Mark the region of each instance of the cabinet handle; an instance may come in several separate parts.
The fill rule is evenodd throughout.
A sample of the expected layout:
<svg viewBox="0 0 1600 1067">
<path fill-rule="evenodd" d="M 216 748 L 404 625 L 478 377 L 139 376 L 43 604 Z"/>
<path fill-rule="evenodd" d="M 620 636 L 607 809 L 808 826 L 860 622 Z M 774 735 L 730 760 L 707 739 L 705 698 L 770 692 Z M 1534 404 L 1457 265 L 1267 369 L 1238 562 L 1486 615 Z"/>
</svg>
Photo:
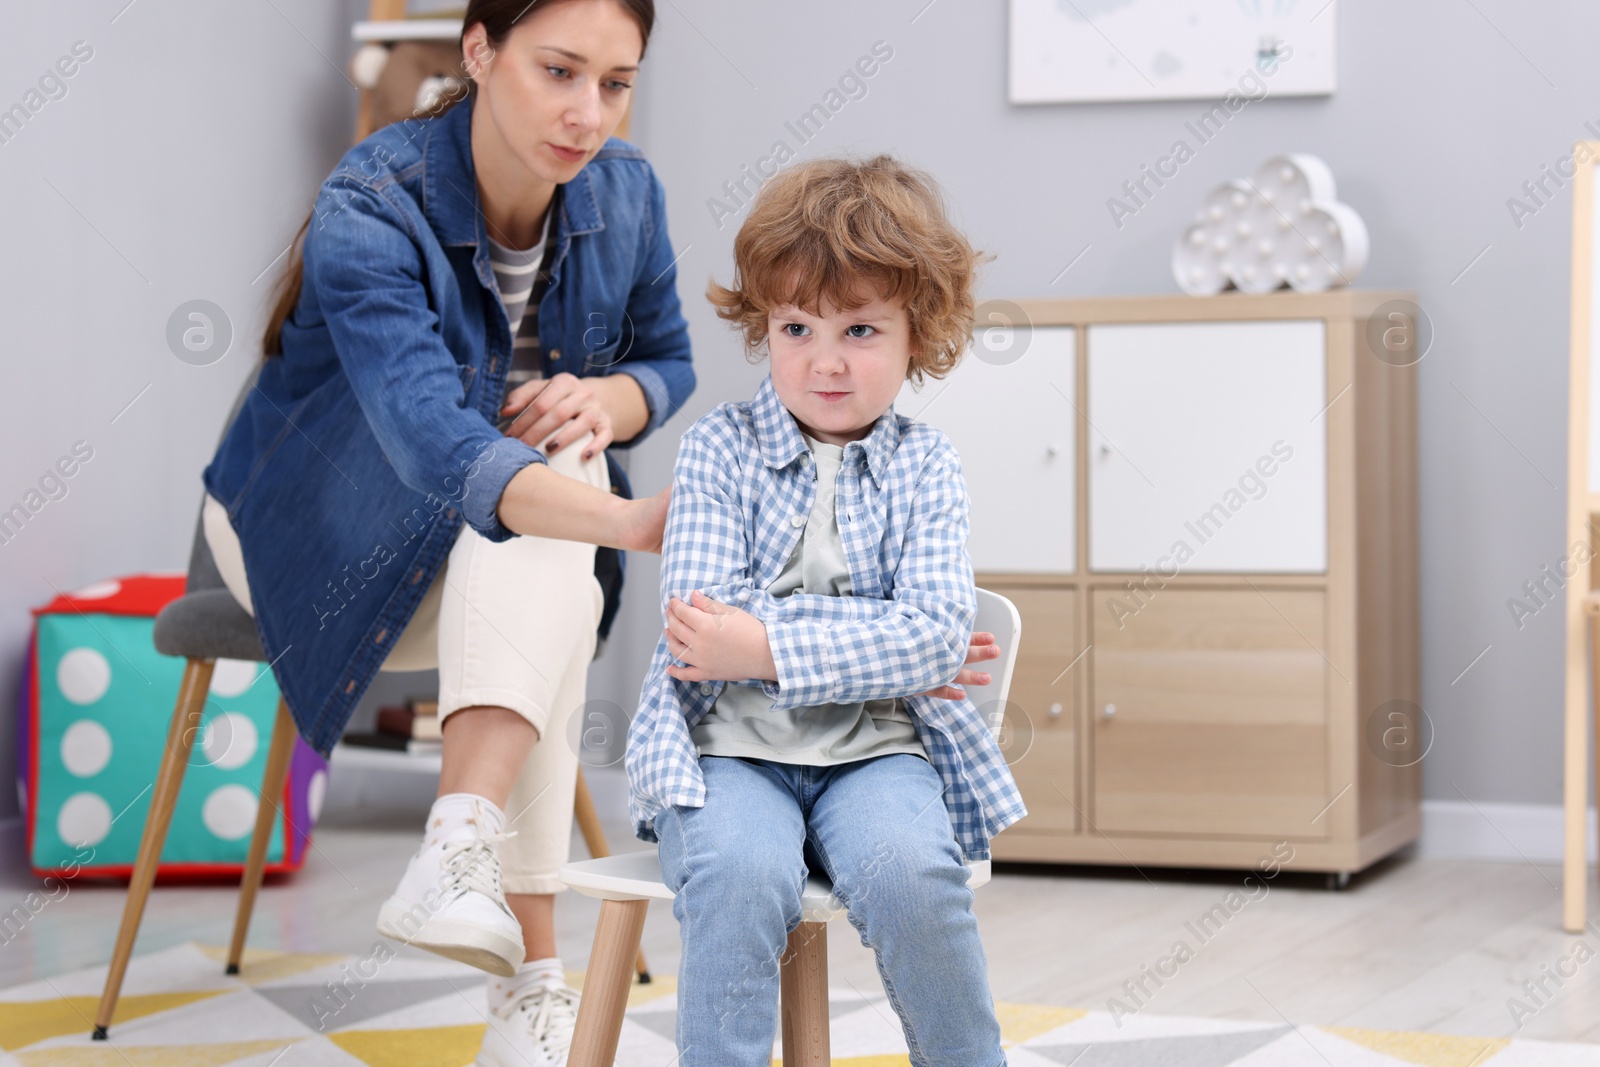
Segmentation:
<svg viewBox="0 0 1600 1067">
<path fill-rule="evenodd" d="M 1102 710 L 1102 718 L 1108 720 L 1114 717 L 1117 711 L 1115 703 L 1107 703 Z"/>
<path fill-rule="evenodd" d="M 1109 444 L 1101 443 L 1098 450 L 1101 458 L 1107 457 L 1111 455 L 1113 450 Z"/>
<path fill-rule="evenodd" d="M 1052 443 L 1046 447 L 1045 453 L 1047 458 L 1055 458 L 1061 454 L 1062 449 L 1058 444 Z"/>
<path fill-rule="evenodd" d="M 1053 719 L 1058 718 L 1063 714 L 1064 710 L 1062 703 L 1052 703 L 1049 707 L 1048 711 L 1049 717 Z"/>
</svg>

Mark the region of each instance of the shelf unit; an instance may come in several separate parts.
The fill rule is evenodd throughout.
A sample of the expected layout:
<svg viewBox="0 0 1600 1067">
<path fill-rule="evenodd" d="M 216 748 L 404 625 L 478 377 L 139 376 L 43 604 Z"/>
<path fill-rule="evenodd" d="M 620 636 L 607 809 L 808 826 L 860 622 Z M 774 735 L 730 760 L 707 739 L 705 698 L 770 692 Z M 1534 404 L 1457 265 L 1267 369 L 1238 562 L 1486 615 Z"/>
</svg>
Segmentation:
<svg viewBox="0 0 1600 1067">
<path fill-rule="evenodd" d="M 337 769 L 395 771 L 439 776 L 442 766 L 442 756 L 438 754 L 414 755 L 401 751 L 337 743 L 330 753 L 330 765 Z"/>
<path fill-rule="evenodd" d="M 1296 869 L 1349 874 L 1407 844 L 1420 834 L 1420 761 L 1427 728 L 1419 704 L 1414 364 L 1392 345 L 1381 359 L 1368 348 L 1368 320 L 1411 294 L 1345 290 L 1328 293 L 1019 300 L 1020 325 L 982 326 L 973 351 L 946 381 L 903 393 L 896 409 L 946 429 L 960 451 L 973 505 L 970 547 L 979 583 L 1016 601 L 1025 625 L 1007 718 L 1006 752 L 1031 814 L 993 841 L 996 860 L 1250 868 L 1288 841 Z"/>
<path fill-rule="evenodd" d="M 407 17 L 405 0 L 369 0 L 368 19 L 352 24 L 352 40 L 358 45 L 371 44 L 390 45 L 411 41 L 453 41 L 462 35 L 462 19 L 455 18 Z M 354 142 L 360 142 L 375 131 L 371 90 L 361 89 Z M 626 140 L 629 136 L 631 116 L 631 97 L 628 110 L 613 135 Z"/>
</svg>

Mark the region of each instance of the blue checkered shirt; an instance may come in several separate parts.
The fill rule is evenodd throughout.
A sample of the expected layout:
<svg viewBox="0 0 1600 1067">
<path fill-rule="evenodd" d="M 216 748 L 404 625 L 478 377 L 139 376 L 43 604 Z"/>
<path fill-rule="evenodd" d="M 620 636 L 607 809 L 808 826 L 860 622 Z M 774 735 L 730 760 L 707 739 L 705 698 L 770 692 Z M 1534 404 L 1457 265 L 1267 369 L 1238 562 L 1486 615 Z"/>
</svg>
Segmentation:
<svg viewBox="0 0 1600 1067">
<path fill-rule="evenodd" d="M 966 548 L 969 504 L 957 453 L 943 432 L 888 411 L 865 438 L 846 446 L 836 488 L 836 512 L 851 579 L 852 596 L 796 593 L 779 599 L 766 592 L 797 548 L 814 503 L 816 471 L 804 439 L 768 377 L 751 402 L 722 404 L 695 423 L 684 436 L 677 456 L 662 559 L 661 605 L 695 591 L 753 614 L 765 624 L 778 680 L 762 684 L 775 709 L 903 696 L 925 750 L 945 785 L 944 798 L 960 846 L 969 860 L 988 859 L 990 838 L 1027 814 L 1020 793 L 988 725 L 970 700 L 911 696 L 951 681 L 965 661 L 976 613 L 975 584 Z M 674 660 L 663 637 L 657 643 L 625 749 L 630 811 L 638 837 L 655 842 L 654 818 L 666 805 L 704 806 L 705 786 L 689 730 L 711 709 L 724 682 L 682 682 L 665 673 Z"/>
</svg>

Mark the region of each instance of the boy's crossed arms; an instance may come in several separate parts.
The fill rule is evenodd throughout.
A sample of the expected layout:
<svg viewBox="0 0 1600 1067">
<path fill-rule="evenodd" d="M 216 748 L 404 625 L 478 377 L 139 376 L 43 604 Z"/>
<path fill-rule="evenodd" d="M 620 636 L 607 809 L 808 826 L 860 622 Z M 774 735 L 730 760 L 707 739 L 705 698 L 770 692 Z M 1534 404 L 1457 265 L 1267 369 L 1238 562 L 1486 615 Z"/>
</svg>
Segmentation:
<svg viewBox="0 0 1600 1067">
<path fill-rule="evenodd" d="M 992 634 L 971 634 L 977 599 L 965 547 L 969 507 L 956 453 L 943 434 L 924 426 L 911 426 L 908 435 L 932 440 L 900 443 L 912 457 L 925 450 L 919 470 L 908 470 L 904 453 L 885 460 L 885 487 L 915 494 L 903 517 L 868 547 L 884 553 L 899 545 L 887 596 L 858 593 L 840 596 L 798 593 L 776 598 L 765 590 L 788 556 L 783 550 L 765 553 L 768 573 L 755 575 L 752 537 L 799 541 L 799 531 L 790 516 L 810 514 L 809 479 L 795 479 L 793 492 L 778 499 L 744 501 L 739 480 L 740 435 L 733 419 L 704 431 L 705 420 L 685 434 L 677 462 L 662 557 L 666 648 L 674 660 L 664 671 L 684 683 L 757 681 L 774 701 L 774 709 L 915 695 L 961 700 L 960 684 L 988 684 L 988 675 L 964 667 L 999 655 Z M 881 560 L 874 558 L 852 568 L 865 588 L 880 586 Z M 894 433 L 897 427 L 880 425 L 875 433 Z"/>
</svg>

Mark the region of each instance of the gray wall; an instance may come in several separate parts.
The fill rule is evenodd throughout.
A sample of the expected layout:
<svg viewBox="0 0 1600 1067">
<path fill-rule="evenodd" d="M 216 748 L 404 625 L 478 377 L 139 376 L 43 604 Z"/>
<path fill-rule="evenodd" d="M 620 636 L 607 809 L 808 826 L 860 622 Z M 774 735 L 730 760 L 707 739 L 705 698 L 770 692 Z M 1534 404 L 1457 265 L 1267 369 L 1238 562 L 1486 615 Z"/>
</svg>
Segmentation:
<svg viewBox="0 0 1600 1067">
<path fill-rule="evenodd" d="M 820 100 L 847 68 L 881 39 L 895 54 L 869 82 L 868 96 L 844 106 L 803 154 L 891 152 L 934 173 L 975 244 L 996 254 L 982 286 L 986 297 L 1176 292 L 1167 262 L 1170 244 L 1206 190 L 1285 150 L 1324 157 L 1338 178 L 1340 198 L 1363 214 L 1373 247 L 1361 286 L 1413 288 L 1434 324 L 1436 342 L 1419 367 L 1423 705 L 1436 727 L 1436 745 L 1423 763 L 1428 798 L 1555 804 L 1560 801 L 1562 622 L 1559 607 L 1541 611 L 1518 630 L 1505 602 L 1563 554 L 1570 189 L 1516 227 L 1505 202 L 1582 137 L 1600 137 L 1600 71 L 1584 52 L 1600 32 L 1600 9 L 1572 2 L 1529 8 L 1501 0 L 1338 3 L 1338 92 L 1327 98 L 1269 99 L 1247 106 L 1119 231 L 1105 201 L 1166 151 L 1203 107 L 1199 101 L 1017 107 L 1007 103 L 1005 5 L 957 0 L 817 0 L 803 5 L 681 0 L 662 9 L 639 89 L 637 136 L 666 182 L 680 264 L 680 291 L 690 314 L 701 384 L 689 412 L 748 395 L 758 377 L 699 294 L 707 277 L 727 278 L 737 218 L 718 229 L 705 202 L 788 133 L 783 126 Z M 640 456 L 641 481 L 659 485 L 670 465 L 670 437 Z M 634 598 L 638 662 L 655 626 Z"/>
<path fill-rule="evenodd" d="M 879 39 L 895 53 L 801 154 L 890 151 L 935 173 L 975 244 L 997 255 L 982 284 L 986 297 L 1173 292 L 1167 249 L 1204 191 L 1285 149 L 1321 154 L 1372 231 L 1372 259 L 1361 285 L 1416 289 L 1438 340 L 1420 367 L 1424 704 L 1438 731 L 1424 770 L 1428 797 L 1556 804 L 1560 786 L 1561 620 L 1552 608 L 1516 628 L 1505 601 L 1562 552 L 1569 199 L 1565 191 L 1517 228 L 1504 203 L 1600 118 L 1600 74 L 1582 53 L 1600 31 L 1600 11 L 1572 4 L 1530 12 L 1506 2 L 1339 3 L 1339 92 L 1330 98 L 1270 99 L 1250 105 L 1119 231 L 1104 202 L 1177 139 L 1200 102 L 1014 107 L 1007 104 L 1004 5 L 956 0 L 787 4 L 678 0 L 662 8 L 638 94 L 635 132 L 665 180 L 701 385 L 685 413 L 630 461 L 641 488 L 660 487 L 669 473 L 677 431 L 716 402 L 749 396 L 760 376 L 700 297 L 709 276 L 726 280 L 737 217 L 719 228 L 705 203 L 778 140 Z M 114 0 L 8 10 L 0 43 L 0 107 L 15 103 L 78 39 L 95 54 L 0 152 L 0 291 L 7 418 L 0 420 L 0 505 L 16 502 L 75 440 L 90 441 L 96 456 L 0 555 L 0 781 L 12 774 L 11 712 L 30 606 L 109 574 L 183 568 L 205 464 L 262 322 L 269 267 L 299 223 L 314 187 L 348 142 L 355 93 L 341 75 L 357 1 L 208 5 L 196 0 Z M 657 629 L 654 560 L 634 558 L 626 619 L 594 672 L 594 695 L 630 708 Z M 163 338 L 170 311 L 195 297 L 216 301 L 233 320 L 235 346 L 221 362 L 198 368 L 175 359 Z M 426 677 L 399 676 L 366 703 L 420 689 Z M 0 816 L 14 812 L 8 790 L 0 790 Z"/>
<path fill-rule="evenodd" d="M 94 455 L 0 552 L 0 782 L 14 774 L 15 693 L 32 606 L 106 576 L 184 569 L 202 491 L 200 479 L 235 393 L 254 359 L 276 259 L 306 214 L 316 186 L 348 144 L 355 120 L 355 92 L 342 76 L 352 13 L 366 4 L 294 0 L 222 5 L 192 0 L 98 0 L 94 3 L 9 5 L 0 19 L 0 110 L 21 102 L 78 40 L 93 54 L 0 149 L 0 351 L 6 412 L 0 420 L 0 509 L 19 503 L 51 464 L 82 439 Z M 235 336 L 227 355 L 207 367 L 178 360 L 166 344 L 166 322 L 175 308 L 190 299 L 210 299 L 230 318 Z M 14 791 L 0 788 L 0 815 L 15 814 Z"/>
</svg>

